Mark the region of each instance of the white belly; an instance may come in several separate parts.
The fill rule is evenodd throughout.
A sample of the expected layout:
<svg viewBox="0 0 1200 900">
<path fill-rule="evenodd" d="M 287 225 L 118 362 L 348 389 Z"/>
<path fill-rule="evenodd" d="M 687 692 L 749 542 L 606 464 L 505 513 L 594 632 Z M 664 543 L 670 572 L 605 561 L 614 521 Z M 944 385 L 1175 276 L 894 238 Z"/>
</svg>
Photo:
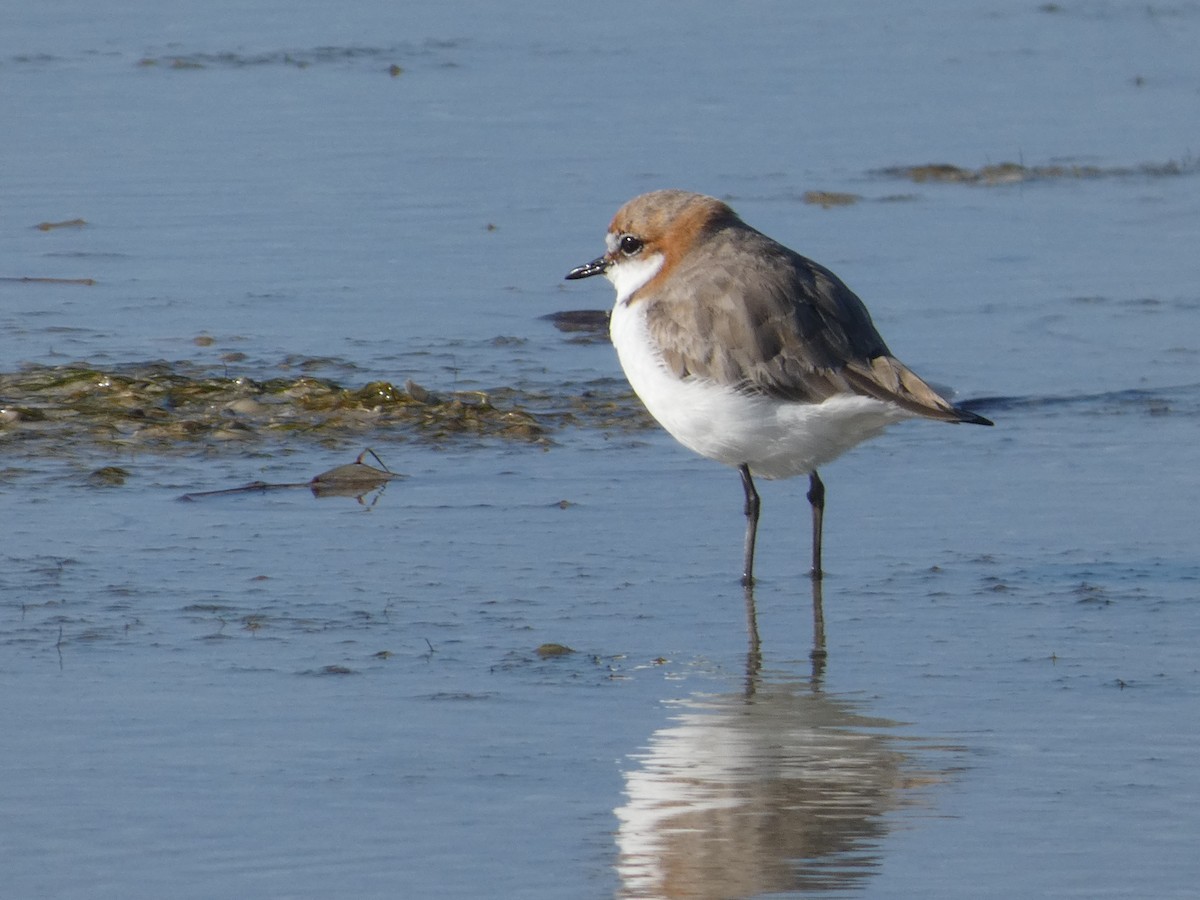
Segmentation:
<svg viewBox="0 0 1200 900">
<path fill-rule="evenodd" d="M 610 333 L 630 385 L 656 420 L 683 445 L 706 457 L 734 466 L 748 464 L 754 474 L 773 479 L 810 473 L 861 442 L 881 433 L 888 425 L 913 416 L 893 404 L 853 394 L 837 395 L 818 404 L 801 403 L 742 393 L 723 385 L 697 378 L 679 379 L 666 368 L 648 333 L 641 304 L 627 305 L 618 301 L 611 316 Z"/>
</svg>

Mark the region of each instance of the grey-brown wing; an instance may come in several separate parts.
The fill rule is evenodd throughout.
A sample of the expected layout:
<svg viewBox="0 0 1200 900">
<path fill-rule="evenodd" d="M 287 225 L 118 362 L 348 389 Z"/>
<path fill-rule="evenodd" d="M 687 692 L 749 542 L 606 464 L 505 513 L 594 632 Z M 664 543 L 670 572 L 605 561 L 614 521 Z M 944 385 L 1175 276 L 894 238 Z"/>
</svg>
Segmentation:
<svg viewBox="0 0 1200 900">
<path fill-rule="evenodd" d="M 972 421 L 979 418 L 953 407 L 900 361 L 893 357 L 861 300 L 834 273 L 749 229 L 707 245 L 702 264 L 672 270 L 670 294 L 657 296 L 647 311 L 648 323 L 660 343 L 666 363 L 679 377 L 698 376 L 744 390 L 802 402 L 819 402 L 837 394 L 857 394 L 894 402 L 918 415 L 950 421 Z"/>
</svg>

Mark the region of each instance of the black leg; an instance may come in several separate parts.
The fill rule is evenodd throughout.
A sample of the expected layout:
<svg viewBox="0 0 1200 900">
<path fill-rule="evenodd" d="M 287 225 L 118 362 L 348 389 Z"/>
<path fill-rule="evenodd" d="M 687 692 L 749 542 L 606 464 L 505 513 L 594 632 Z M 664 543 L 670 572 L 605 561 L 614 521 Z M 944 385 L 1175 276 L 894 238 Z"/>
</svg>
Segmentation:
<svg viewBox="0 0 1200 900">
<path fill-rule="evenodd" d="M 810 475 L 810 488 L 807 496 L 812 508 L 812 578 L 817 579 L 823 578 L 822 556 L 823 517 L 825 504 L 825 487 L 815 470 Z"/>
<path fill-rule="evenodd" d="M 744 511 L 747 521 L 744 550 L 744 570 L 742 584 L 748 586 L 753 584 L 753 566 L 757 526 L 760 508 L 760 499 L 753 482 L 750 471 L 747 465 L 743 464 L 739 468 L 745 494 L 745 504 Z"/>
</svg>

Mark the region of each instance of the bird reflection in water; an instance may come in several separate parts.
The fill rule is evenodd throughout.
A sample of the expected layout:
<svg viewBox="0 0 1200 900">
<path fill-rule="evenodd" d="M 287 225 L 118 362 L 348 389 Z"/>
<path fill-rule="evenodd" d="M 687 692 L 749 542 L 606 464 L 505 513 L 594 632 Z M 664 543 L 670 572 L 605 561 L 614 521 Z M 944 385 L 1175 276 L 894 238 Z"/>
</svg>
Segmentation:
<svg viewBox="0 0 1200 900">
<path fill-rule="evenodd" d="M 625 773 L 627 802 L 618 809 L 618 870 L 624 898 L 737 898 L 785 891 L 817 894 L 860 887 L 880 865 L 881 845 L 891 825 L 885 813 L 923 800 L 916 789 L 945 779 L 944 773 L 922 771 L 896 738 L 886 731 L 898 723 L 862 715 L 855 702 L 822 693 L 826 656 L 820 580 L 813 581 L 814 634 L 811 679 L 798 683 L 774 683 L 761 679 L 762 658 L 751 587 L 745 591 L 750 641 L 745 689 L 741 694 L 697 697 L 684 702 L 673 722 L 653 735 L 647 749 L 635 758 L 636 766 Z"/>
</svg>

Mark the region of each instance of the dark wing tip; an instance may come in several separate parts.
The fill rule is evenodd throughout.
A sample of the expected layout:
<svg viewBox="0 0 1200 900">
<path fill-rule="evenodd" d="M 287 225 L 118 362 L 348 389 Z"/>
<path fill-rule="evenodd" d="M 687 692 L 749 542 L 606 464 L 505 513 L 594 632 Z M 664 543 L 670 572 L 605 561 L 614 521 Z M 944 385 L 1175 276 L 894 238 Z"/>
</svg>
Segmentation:
<svg viewBox="0 0 1200 900">
<path fill-rule="evenodd" d="M 959 417 L 958 421 L 963 423 L 987 426 L 993 426 L 994 422 L 971 411 L 956 407 L 955 410 Z"/>
</svg>

